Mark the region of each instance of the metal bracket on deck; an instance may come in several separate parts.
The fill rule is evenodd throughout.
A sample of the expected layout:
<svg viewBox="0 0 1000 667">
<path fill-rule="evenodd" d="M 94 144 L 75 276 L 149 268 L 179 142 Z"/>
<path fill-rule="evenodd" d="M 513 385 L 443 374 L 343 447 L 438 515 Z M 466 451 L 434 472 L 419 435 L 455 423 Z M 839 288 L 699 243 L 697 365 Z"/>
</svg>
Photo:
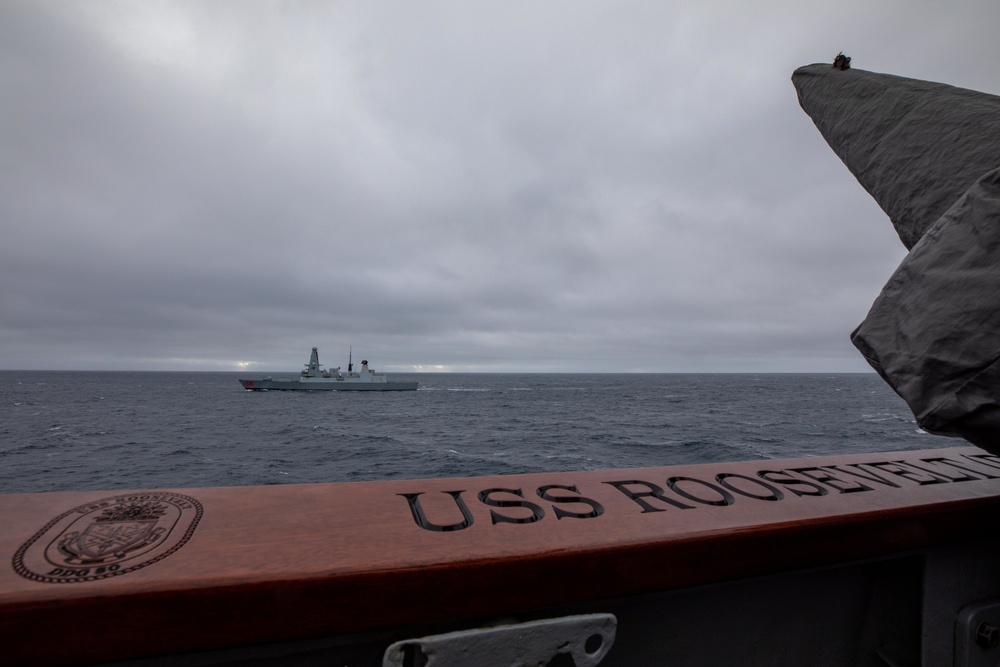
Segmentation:
<svg viewBox="0 0 1000 667">
<path fill-rule="evenodd" d="M 613 614 L 595 614 L 572 616 L 501 626 L 461 631 L 396 642 L 385 651 L 382 667 L 465 667 L 472 664 L 482 667 L 593 667 L 599 664 L 610 649 L 615 639 L 617 622 Z"/>
<path fill-rule="evenodd" d="M 955 654 L 954 667 L 993 667 L 1000 662 L 1000 603 L 996 600 L 988 600 L 966 606 L 960 610 L 957 618 L 955 634 Z"/>
</svg>

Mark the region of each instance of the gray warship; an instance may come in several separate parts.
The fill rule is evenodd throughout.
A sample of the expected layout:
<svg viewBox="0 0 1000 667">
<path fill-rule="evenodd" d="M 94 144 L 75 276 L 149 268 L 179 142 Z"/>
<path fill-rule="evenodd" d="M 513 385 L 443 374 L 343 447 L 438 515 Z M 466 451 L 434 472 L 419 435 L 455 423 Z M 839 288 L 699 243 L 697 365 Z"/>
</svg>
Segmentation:
<svg viewBox="0 0 1000 667">
<path fill-rule="evenodd" d="M 419 383 L 415 381 L 392 381 L 383 373 L 377 373 L 369 369 L 367 360 L 362 360 L 360 370 L 355 372 L 353 368 L 352 355 L 350 353 L 347 374 L 342 374 L 339 367 L 324 370 L 320 366 L 317 347 L 313 347 L 309 361 L 298 377 L 275 379 L 269 376 L 258 379 L 239 379 L 240 384 L 249 391 L 285 390 L 294 391 L 401 391 L 416 390 Z"/>
</svg>

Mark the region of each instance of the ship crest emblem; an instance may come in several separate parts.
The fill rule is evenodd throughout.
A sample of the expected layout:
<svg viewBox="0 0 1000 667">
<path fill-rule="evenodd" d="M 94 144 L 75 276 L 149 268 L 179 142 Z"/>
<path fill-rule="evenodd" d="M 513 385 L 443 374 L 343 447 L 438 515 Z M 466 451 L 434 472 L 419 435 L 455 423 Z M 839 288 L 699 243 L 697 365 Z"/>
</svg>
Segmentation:
<svg viewBox="0 0 1000 667">
<path fill-rule="evenodd" d="M 162 560 L 184 545 L 193 533 L 202 515 L 202 505 L 193 498 L 175 493 L 154 491 L 123 495 L 103 499 L 74 508 L 52 520 L 21 547 L 14 557 L 14 569 L 23 576 L 32 580 L 54 583 L 91 581 L 128 573 Z"/>
<path fill-rule="evenodd" d="M 134 503 L 107 509 L 80 533 L 75 531 L 66 534 L 59 540 L 58 551 L 65 555 L 67 564 L 80 565 L 115 562 L 123 559 L 131 552 L 141 548 L 160 538 L 166 529 L 162 527 L 157 527 L 158 519 L 165 514 L 166 510 L 162 503 Z"/>
</svg>

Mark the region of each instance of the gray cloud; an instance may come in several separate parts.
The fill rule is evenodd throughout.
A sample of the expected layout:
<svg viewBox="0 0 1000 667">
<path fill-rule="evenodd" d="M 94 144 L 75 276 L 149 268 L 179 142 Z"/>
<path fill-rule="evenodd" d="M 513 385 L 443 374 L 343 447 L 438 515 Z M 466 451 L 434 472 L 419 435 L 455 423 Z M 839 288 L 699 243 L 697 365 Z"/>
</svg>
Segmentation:
<svg viewBox="0 0 1000 667">
<path fill-rule="evenodd" d="M 384 369 L 591 371 L 801 371 L 866 370 L 847 338 L 905 252 L 882 213 L 834 156 L 798 105 L 789 78 L 794 67 L 848 51 L 858 67 L 1000 93 L 993 29 L 1000 16 L 993 0 L 944 6 L 937 3 L 771 3 L 764 9 L 745 2 L 637 3 L 228 3 L 10 2 L 0 5 L 0 77 L 5 103 L 0 111 L 0 342 L 0 367 L 11 368 L 259 369 L 295 369 L 314 344 L 333 362 L 351 345 Z"/>
</svg>

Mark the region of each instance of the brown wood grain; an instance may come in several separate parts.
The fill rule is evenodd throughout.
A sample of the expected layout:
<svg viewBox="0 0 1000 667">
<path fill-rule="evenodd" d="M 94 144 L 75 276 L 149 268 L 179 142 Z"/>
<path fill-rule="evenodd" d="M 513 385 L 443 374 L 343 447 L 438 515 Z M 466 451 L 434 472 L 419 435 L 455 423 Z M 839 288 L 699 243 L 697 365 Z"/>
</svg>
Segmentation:
<svg viewBox="0 0 1000 667">
<path fill-rule="evenodd" d="M 880 556 L 996 535 L 1000 495 L 1000 460 L 972 447 L 954 449 L 654 468 L 337 484 L 181 489 L 169 490 L 196 500 L 204 510 L 188 541 L 161 559 L 126 573 L 92 581 L 34 581 L 15 569 L 18 554 L 43 578 L 64 535 L 55 529 L 24 549 L 52 520 L 88 503 L 129 494 L 122 491 L 0 495 L 0 550 L 7 565 L 0 570 L 0 640 L 6 660 L 19 664 L 64 664 L 105 661 L 466 620 L 605 599 Z M 445 525 L 462 519 L 452 493 L 459 492 L 474 520 L 467 528 L 445 532 L 423 529 L 413 517 L 404 494 L 418 494 L 430 524 Z M 556 489 L 559 498 L 583 497 L 591 502 L 554 502 L 541 499 L 538 490 L 553 484 L 578 490 Z M 646 508 L 621 490 L 647 491 L 660 486 L 667 501 L 645 497 Z M 530 502 L 545 514 L 530 523 L 508 523 L 536 516 Z M 80 511 L 76 529 L 89 524 L 91 514 Z"/>
</svg>

